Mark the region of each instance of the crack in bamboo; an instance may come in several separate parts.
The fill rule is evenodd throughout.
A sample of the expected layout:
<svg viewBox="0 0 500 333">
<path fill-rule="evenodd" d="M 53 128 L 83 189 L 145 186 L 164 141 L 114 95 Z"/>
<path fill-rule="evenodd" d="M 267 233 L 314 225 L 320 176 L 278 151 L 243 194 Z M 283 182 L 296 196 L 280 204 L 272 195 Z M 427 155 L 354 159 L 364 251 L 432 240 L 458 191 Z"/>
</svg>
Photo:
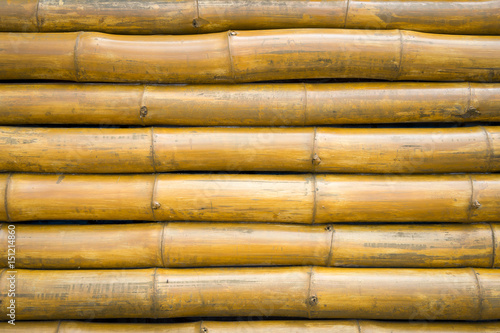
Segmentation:
<svg viewBox="0 0 500 333">
<path fill-rule="evenodd" d="M 9 187 L 11 183 L 12 173 L 9 173 L 6 180 L 5 185 L 4 202 L 4 206 L 6 218 L 7 223 L 8 222 L 12 221 L 11 220 L 8 207 L 8 201 Z"/>
<path fill-rule="evenodd" d="M 349 8 L 350 4 L 350 0 L 346 0 L 346 4 L 344 20 L 343 28 L 345 29 L 347 27 L 348 17 Z"/>
<path fill-rule="evenodd" d="M 333 257 L 334 240 L 335 228 L 334 226 L 329 224 L 327 228 L 328 232 L 331 232 L 330 245 L 328 254 L 325 265 L 325 266 L 330 268 Z"/>
<path fill-rule="evenodd" d="M 496 254 L 497 248 L 497 237 L 494 226 L 492 223 L 489 223 L 490 228 L 492 233 L 492 263 L 491 268 L 495 268 L 500 266 L 500 262 L 497 263 L 496 261 L 497 253 Z M 500 244 L 500 239 L 499 242 Z"/>
<path fill-rule="evenodd" d="M 489 132 L 484 126 L 480 126 L 480 127 L 483 132 L 485 136 L 486 140 L 485 140 L 487 148 L 486 150 L 487 156 L 485 160 L 486 167 L 484 171 L 485 172 L 493 172 L 491 165 L 493 161 L 494 156 L 495 156 L 493 148 L 493 145 L 490 133 Z"/>
<path fill-rule="evenodd" d="M 484 295 L 482 289 L 481 284 L 478 277 L 479 273 L 477 273 L 475 269 L 472 267 L 470 267 L 471 272 L 474 277 L 474 281 L 476 282 L 477 295 L 478 303 L 478 308 L 476 311 L 477 315 L 477 319 L 475 320 L 482 320 L 483 313 L 483 309 Z"/>
<path fill-rule="evenodd" d="M 80 49 L 79 45 L 80 37 L 86 32 L 81 31 L 77 33 L 75 40 L 74 51 L 73 50 L 74 65 L 74 69 L 75 81 L 78 82 L 81 80 L 81 74 L 80 72 L 81 70 L 79 66 L 79 60 L 78 60 Z"/>
</svg>

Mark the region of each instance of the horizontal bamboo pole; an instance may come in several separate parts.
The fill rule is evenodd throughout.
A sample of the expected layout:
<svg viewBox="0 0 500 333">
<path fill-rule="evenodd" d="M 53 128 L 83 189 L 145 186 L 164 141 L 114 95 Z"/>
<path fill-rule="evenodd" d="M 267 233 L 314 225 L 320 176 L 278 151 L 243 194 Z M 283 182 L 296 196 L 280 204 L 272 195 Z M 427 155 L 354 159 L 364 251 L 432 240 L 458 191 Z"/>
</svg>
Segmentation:
<svg viewBox="0 0 500 333">
<path fill-rule="evenodd" d="M 171 85 L 54 84 L 0 84 L 0 125 L 42 124 L 147 125 L 207 126 L 303 126 L 337 124 L 391 123 L 412 122 L 453 122 L 500 121 L 500 84 L 464 83 L 371 82 L 367 83 L 297 84 L 187 85 L 189 86 Z"/>
<path fill-rule="evenodd" d="M 0 333 L 18 332 L 63 333 L 90 332 L 94 333 L 115 332 L 152 332 L 175 333 L 257 333 L 280 332 L 333 333 L 408 333 L 430 331 L 434 333 L 471 333 L 475 332 L 484 333 L 498 333 L 500 326 L 500 322 L 480 322 L 474 323 L 452 322 L 421 322 L 417 321 L 403 322 L 374 321 L 369 320 L 278 320 L 274 321 L 232 321 L 227 322 L 203 321 L 183 323 L 165 324 L 113 323 L 105 323 L 66 321 L 32 322 L 22 321 L 13 326 L 6 323 L 0 323 Z"/>
<path fill-rule="evenodd" d="M 108 225 L 14 225 L 0 224 L 0 248 L 8 249 L 8 235 L 15 235 L 15 267 L 32 269 L 127 268 L 172 267 L 309 265 L 322 266 L 373 267 L 500 267 L 500 224 L 397 225 L 338 225 L 316 226 L 213 223 L 170 223 Z M 8 268 L 8 253 L 0 253 L 0 267 Z"/>
<path fill-rule="evenodd" d="M 8 278 L 15 279 L 16 320 L 35 320 L 113 318 L 215 317 L 230 316 L 266 316 L 319 318 L 332 319 L 376 319 L 415 320 L 423 319 L 444 320 L 487 320 L 500 319 L 500 270 L 472 268 L 436 269 L 332 268 L 312 267 L 266 268 L 141 269 L 127 270 L 62 270 L 56 271 L 19 269 L 14 273 L 5 270 L 1 272 L 0 287 L 3 305 L 8 301 L 7 291 L 10 285 Z M 7 306 L 0 308 L 1 318 L 6 318 Z"/>
<path fill-rule="evenodd" d="M 228 83 L 276 80 L 325 78 L 354 78 L 396 80 L 461 81 L 500 82 L 500 36 L 465 36 L 429 34 L 395 30 L 385 31 L 318 29 L 290 29 L 282 30 L 235 31 L 200 35 L 172 36 L 141 36 L 111 35 L 89 32 L 67 33 L 0 33 L 0 80 L 61 80 L 87 82 L 219 83 Z"/>
<path fill-rule="evenodd" d="M 333 0 L 323 1 L 289 0 L 284 3 L 264 1 L 204 0 L 181 0 L 120 1 L 118 6 L 112 2 L 95 0 L 89 1 L 68 0 L 63 2 L 54 0 L 2 0 L 0 4 L 0 31 L 48 32 L 53 31 L 98 31 L 123 34 L 187 34 L 213 32 L 236 29 L 310 28 L 404 29 L 428 32 L 463 34 L 485 34 L 500 35 L 500 25 L 497 14 L 500 9 L 499 1 L 447 0 L 401 1 Z"/>
<path fill-rule="evenodd" d="M 308 127 L 304 128 L 136 128 L 129 129 L 103 128 L 36 128 L 0 127 L 0 170 L 19 172 L 112 173 L 142 173 L 188 171 L 265 171 L 343 173 L 441 173 L 464 172 L 500 172 L 500 127 L 370 129 Z"/>
<path fill-rule="evenodd" d="M 118 220 L 256 222 L 301 223 L 309 224 L 339 222 L 500 222 L 500 175 L 493 174 L 461 175 L 290 175 L 202 174 L 114 175 L 51 175 L 29 174 L 0 174 L 0 203 L 0 221 L 63 220 Z"/>
</svg>

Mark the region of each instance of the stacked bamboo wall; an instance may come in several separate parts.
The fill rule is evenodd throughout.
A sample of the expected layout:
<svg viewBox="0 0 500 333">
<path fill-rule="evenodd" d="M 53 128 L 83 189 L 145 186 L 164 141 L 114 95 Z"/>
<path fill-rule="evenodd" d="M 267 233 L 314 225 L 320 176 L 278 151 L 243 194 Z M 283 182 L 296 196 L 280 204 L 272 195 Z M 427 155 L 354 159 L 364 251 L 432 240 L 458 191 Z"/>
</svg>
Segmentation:
<svg viewBox="0 0 500 333">
<path fill-rule="evenodd" d="M 103 0 L 0 0 L 0 197 L 0 319 L 0 332 L 277 332 L 500 332 L 500 129 L 495 122 L 500 121 L 500 5 L 499 1 L 444 0 L 402 1 L 356 0 L 289 0 L 285 1 L 207 0 L 157 0 L 112 2 Z"/>
</svg>

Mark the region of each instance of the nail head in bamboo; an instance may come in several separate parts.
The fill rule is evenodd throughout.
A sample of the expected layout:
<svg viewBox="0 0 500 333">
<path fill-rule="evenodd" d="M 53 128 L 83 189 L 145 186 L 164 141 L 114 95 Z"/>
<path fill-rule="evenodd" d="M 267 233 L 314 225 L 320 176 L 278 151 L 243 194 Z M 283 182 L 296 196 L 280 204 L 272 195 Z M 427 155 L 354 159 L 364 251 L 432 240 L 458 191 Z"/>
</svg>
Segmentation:
<svg viewBox="0 0 500 333">
<path fill-rule="evenodd" d="M 231 126 L 302 126 L 336 124 L 390 123 L 413 122 L 453 122 L 500 121 L 500 84 L 468 83 L 446 83 L 379 82 L 375 83 L 289 84 L 195 85 L 182 86 L 88 84 L 0 84 L 0 123 L 5 125 L 16 124 L 67 124 L 124 125 Z M 141 110 L 145 106 L 147 114 L 142 115 Z"/>
<path fill-rule="evenodd" d="M 497 267 L 500 263 L 497 252 L 500 241 L 498 235 L 499 224 L 395 225 L 378 225 L 376 229 L 368 225 L 302 226 L 296 225 L 210 223 L 178 223 L 173 222 L 161 224 L 87 225 L 16 225 L 16 267 L 32 269 L 69 269 L 177 267 L 237 266 L 297 265 L 364 267 Z M 7 224 L 0 224 L 0 246 L 7 248 L 8 237 Z M 0 255 L 0 267 L 7 267 L 7 252 Z"/>
<path fill-rule="evenodd" d="M 0 24 L 0 31 L 44 32 L 57 31 L 97 31 L 127 34 L 186 34 L 214 32 L 233 29 L 252 30 L 252 29 L 303 28 L 402 29 L 439 33 L 472 34 L 500 34 L 500 27 L 496 14 L 500 8 L 496 1 L 473 1 L 469 0 L 451 1 L 421 1 L 417 4 L 407 1 L 397 1 L 393 2 L 357 0 L 302 1 L 288 1 L 286 8 L 276 3 L 263 1 L 255 1 L 251 3 L 239 3 L 236 7 L 234 0 L 215 1 L 205 0 L 173 1 L 152 0 L 139 3 L 126 0 L 120 8 L 109 4 L 97 1 L 84 2 L 72 0 L 61 2 L 53 0 L 14 0 L 0 2 L 0 9 L 3 14 Z"/>
<path fill-rule="evenodd" d="M 45 271 L 17 270 L 16 318 L 20 320 L 36 320 L 106 318 L 143 318 L 221 316 L 282 316 L 320 318 L 350 318 L 414 320 L 493 320 L 499 318 L 500 297 L 499 272 L 494 269 L 380 269 L 360 268 L 284 267 L 280 268 L 236 268 L 107 270 L 63 271 Z M 1 281 L 1 289 L 5 291 L 8 285 L 4 276 Z M 36 304 L 27 300 L 37 299 Z"/>
<path fill-rule="evenodd" d="M 144 36 L 110 35 L 92 32 L 27 34 L 19 33 L 0 33 L 0 80 L 39 80 L 43 79 L 88 82 L 214 83 L 230 83 L 275 80 L 329 78 L 356 78 L 394 80 L 463 81 L 495 82 L 500 80 L 500 68 L 498 64 L 500 49 L 500 36 L 462 36 L 429 34 L 394 30 L 373 32 L 365 30 L 333 29 L 288 29 L 227 32 L 197 35 L 171 36 Z"/>
</svg>

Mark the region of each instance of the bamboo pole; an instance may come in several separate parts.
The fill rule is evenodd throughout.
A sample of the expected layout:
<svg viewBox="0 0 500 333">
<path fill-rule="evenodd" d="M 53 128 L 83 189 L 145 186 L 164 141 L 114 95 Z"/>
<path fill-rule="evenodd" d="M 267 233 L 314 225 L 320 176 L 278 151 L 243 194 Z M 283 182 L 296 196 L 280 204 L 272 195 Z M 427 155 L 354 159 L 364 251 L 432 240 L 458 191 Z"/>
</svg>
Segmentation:
<svg viewBox="0 0 500 333">
<path fill-rule="evenodd" d="M 141 269 L 127 270 L 65 270 L 55 271 L 18 269 L 16 273 L 2 272 L 0 286 L 3 304 L 7 301 L 8 277 L 16 278 L 16 320 L 40 320 L 106 318 L 153 318 L 176 317 L 269 316 L 319 318 L 331 319 L 344 318 L 411 320 L 491 320 L 500 318 L 500 271 L 495 269 L 475 269 L 469 268 L 439 269 L 326 268 L 318 267 L 268 268 Z M 6 318 L 6 307 L 1 307 L 1 317 Z"/>
<path fill-rule="evenodd" d="M 6 203 L 0 206 L 0 221 L 60 220 L 201 221 L 301 223 L 307 224 L 341 222 L 494 222 L 500 221 L 500 176 L 495 174 L 459 175 L 288 175 L 202 174 L 112 175 L 51 175 L 29 174 L 0 174 L 0 198 Z"/>
<path fill-rule="evenodd" d="M 14 225 L 0 224 L 0 247 L 7 249 L 9 230 L 15 230 L 16 242 L 15 267 L 33 269 L 68 269 L 180 267 L 301 265 L 361 267 L 500 267 L 500 224 L 394 225 L 338 225 L 315 226 L 254 224 L 208 223 L 170 223 L 108 225 Z M 3 252 L 0 256 L 0 267 L 8 267 L 8 254 Z"/>
<path fill-rule="evenodd" d="M 142 173 L 188 171 L 266 171 L 342 173 L 441 173 L 464 172 L 500 172 L 500 141 L 500 127 L 374 129 L 308 128 L 152 128 L 113 129 L 81 128 L 25 128 L 0 126 L 0 170 L 20 172 L 109 173 Z"/>
<path fill-rule="evenodd" d="M 290 29 L 283 30 L 234 31 L 200 35 L 172 36 L 139 36 L 111 35 L 89 32 L 67 33 L 0 33 L 0 80 L 62 80 L 88 82 L 218 83 L 227 83 L 275 80 L 324 78 L 354 78 L 398 80 L 459 81 L 474 81 L 489 82 L 500 81 L 500 36 L 465 36 L 429 34 L 395 30 L 385 31 L 318 29 Z"/>
<path fill-rule="evenodd" d="M 288 0 L 285 4 L 261 0 L 255 1 L 245 1 L 223 0 L 219 1 L 201 0 L 173 0 L 121 1 L 119 7 L 113 3 L 99 0 L 87 1 L 68 0 L 63 2 L 52 0 L 2 0 L 0 4 L 0 31 L 50 32 L 55 31 L 97 31 L 122 34 L 186 34 L 214 32 L 233 29 L 243 30 L 285 28 L 315 28 L 404 29 L 438 33 L 500 35 L 500 25 L 497 14 L 500 9 L 499 1 L 491 0 L 448 0 L 400 1 L 334 0 L 322 1 Z"/>
<path fill-rule="evenodd" d="M 301 126 L 337 124 L 391 123 L 414 122 L 457 122 L 500 121 L 500 84 L 468 83 L 449 83 L 374 82 L 370 83 L 297 84 L 188 85 L 175 85 L 60 84 L 0 84 L 0 125 L 40 124 L 147 125 L 208 126 Z"/>
<path fill-rule="evenodd" d="M 115 323 L 103 323 L 67 321 L 33 322 L 18 322 L 13 326 L 6 323 L 0 323 L 0 333 L 17 332 L 62 333 L 90 332 L 94 333 L 117 332 L 152 332 L 175 333 L 205 333 L 209 332 L 218 333 L 261 333 L 276 332 L 280 333 L 289 332 L 324 333 L 408 333 L 428 331 L 435 333 L 471 333 L 475 332 L 486 333 L 497 333 L 500 328 L 500 322 L 480 322 L 474 323 L 452 322 L 423 322 L 419 321 L 401 322 L 376 321 L 368 320 L 277 320 L 275 321 L 233 321 L 227 322 L 203 321 L 183 323 L 165 324 Z"/>
</svg>

